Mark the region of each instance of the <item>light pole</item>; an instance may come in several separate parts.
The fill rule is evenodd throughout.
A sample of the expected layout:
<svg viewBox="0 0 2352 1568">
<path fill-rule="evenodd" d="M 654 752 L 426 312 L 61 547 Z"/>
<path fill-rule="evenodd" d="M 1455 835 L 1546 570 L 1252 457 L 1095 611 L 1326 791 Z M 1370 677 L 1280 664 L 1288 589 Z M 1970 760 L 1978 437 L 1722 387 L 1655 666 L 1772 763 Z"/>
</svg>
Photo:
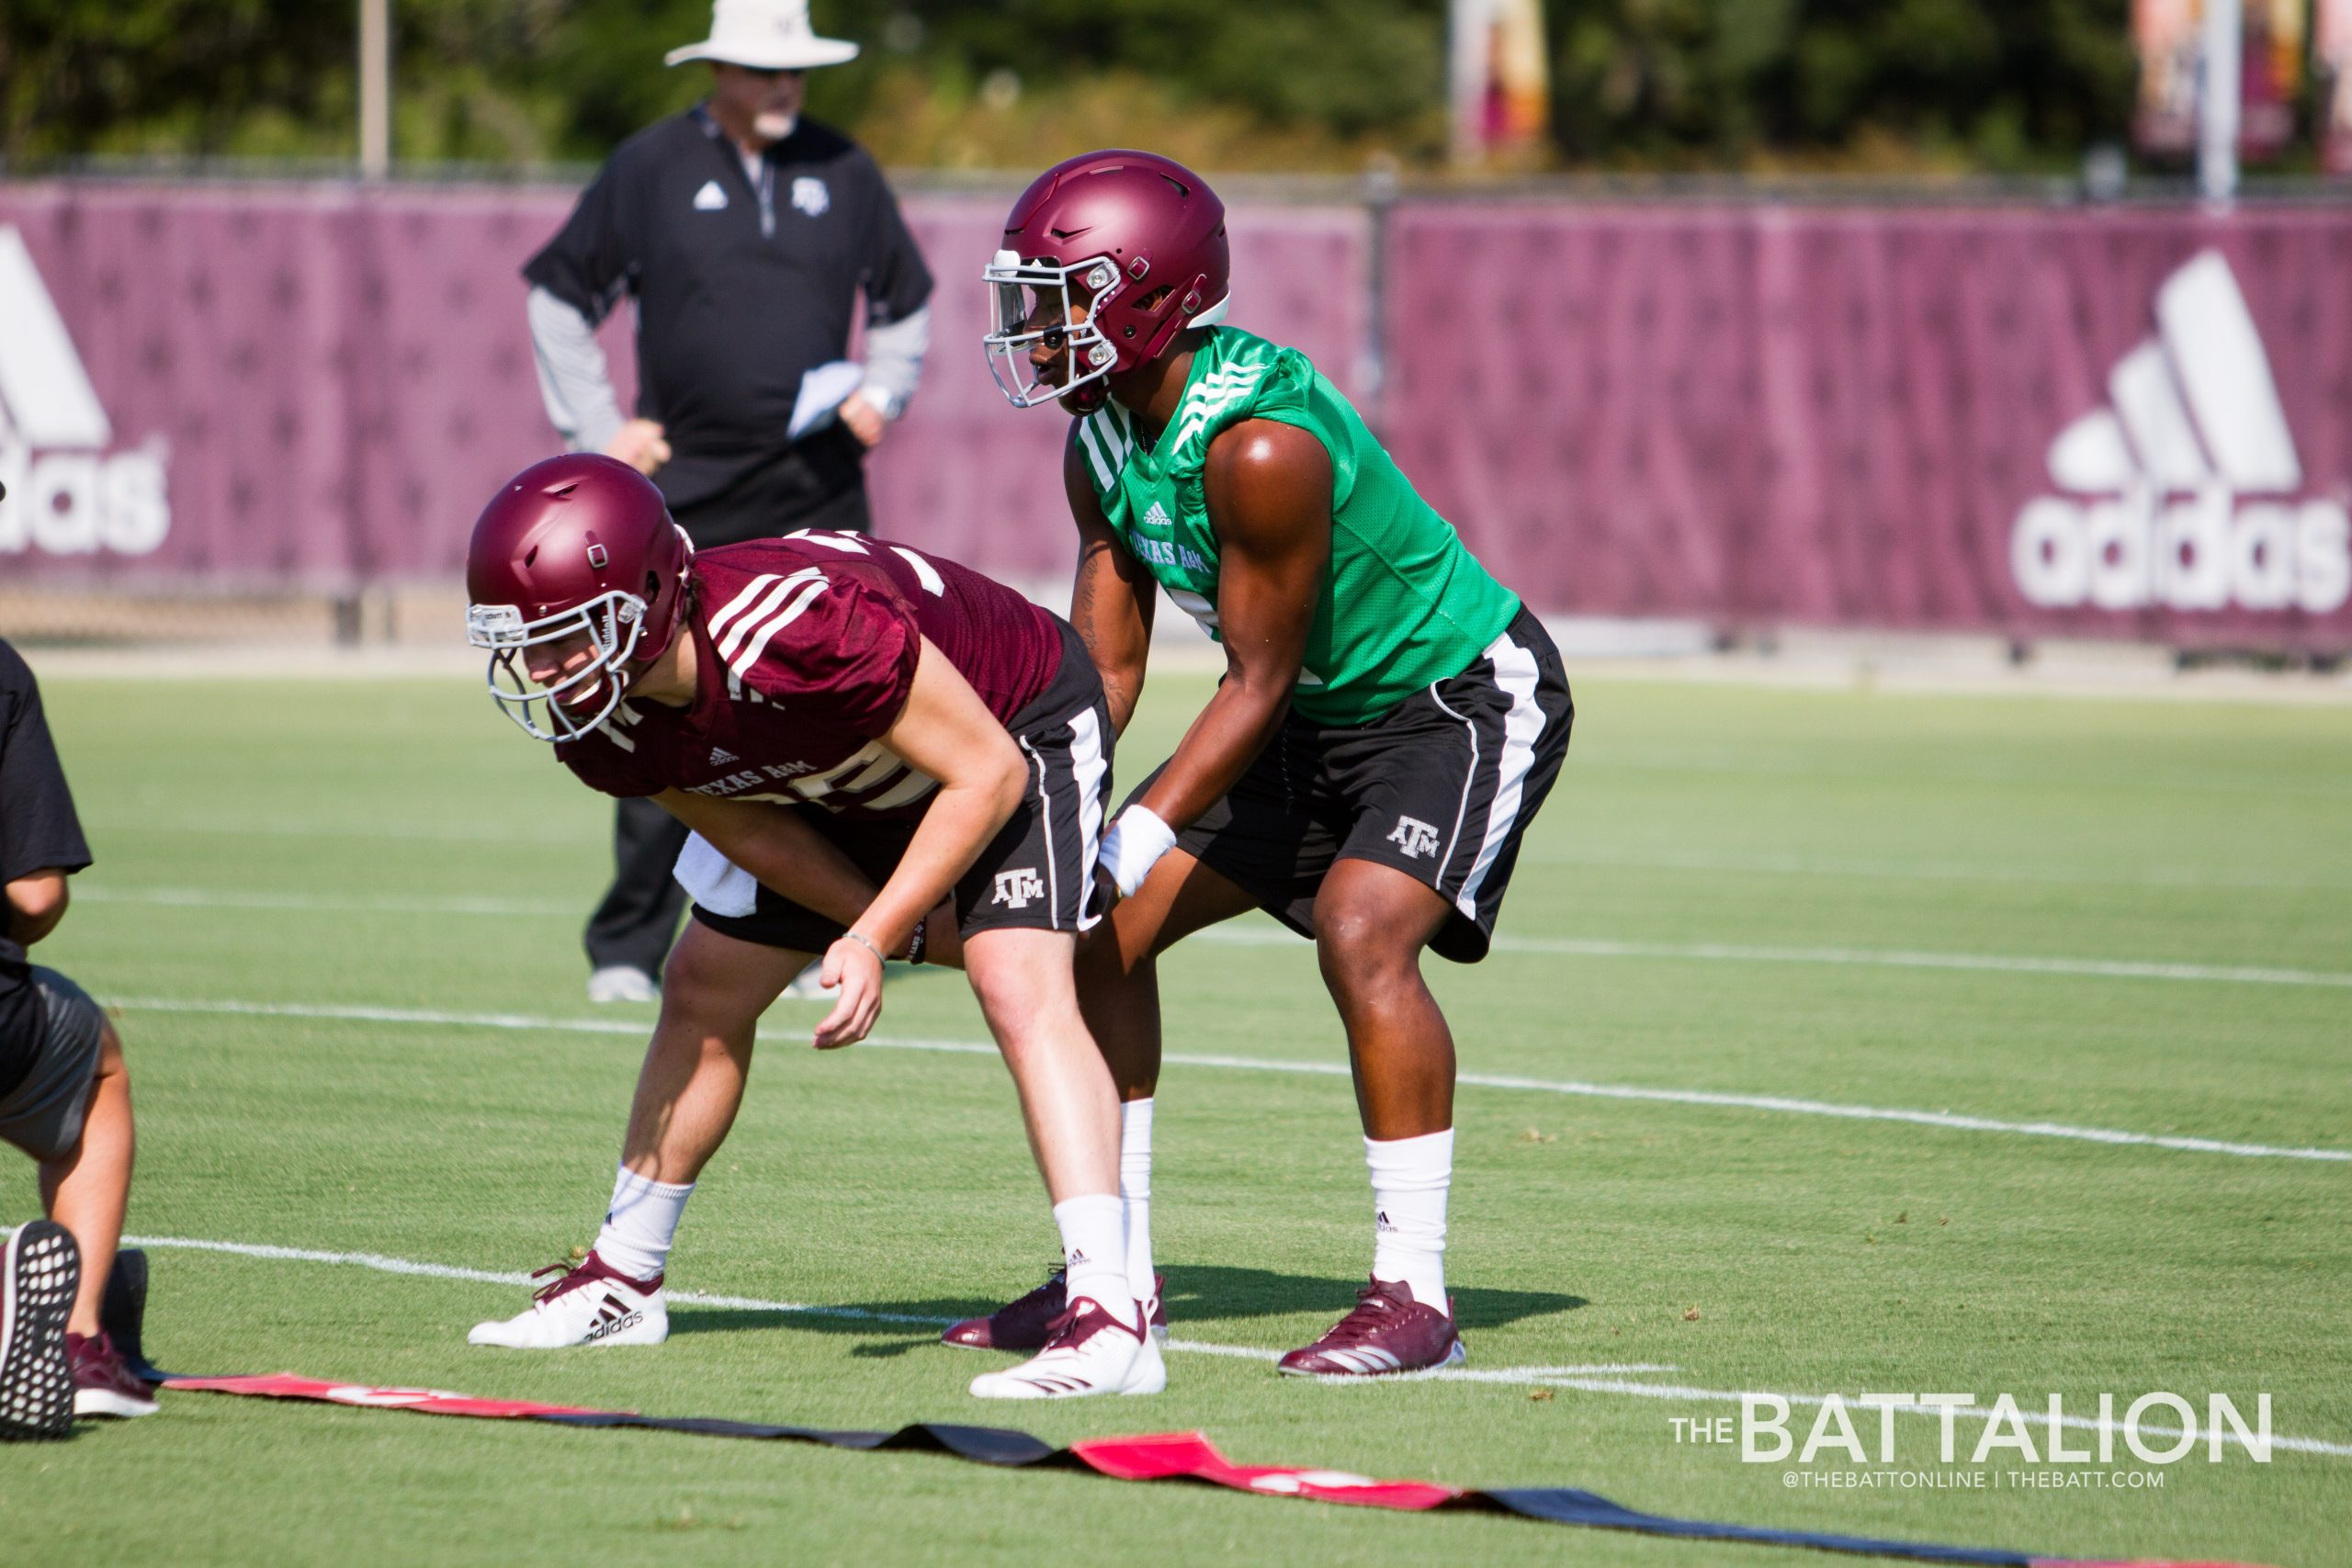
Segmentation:
<svg viewBox="0 0 2352 1568">
<path fill-rule="evenodd" d="M 2226 208 L 2233 199 L 2239 182 L 2237 146 L 2241 118 L 2243 15 L 2242 0 L 2205 0 L 2200 51 L 2199 177 L 2200 193 L 2209 204 Z"/>
<path fill-rule="evenodd" d="M 390 42 L 389 20 L 390 0 L 358 0 L 358 70 L 359 86 L 358 164 L 363 179 L 383 179 L 389 173 L 390 151 Z"/>
</svg>

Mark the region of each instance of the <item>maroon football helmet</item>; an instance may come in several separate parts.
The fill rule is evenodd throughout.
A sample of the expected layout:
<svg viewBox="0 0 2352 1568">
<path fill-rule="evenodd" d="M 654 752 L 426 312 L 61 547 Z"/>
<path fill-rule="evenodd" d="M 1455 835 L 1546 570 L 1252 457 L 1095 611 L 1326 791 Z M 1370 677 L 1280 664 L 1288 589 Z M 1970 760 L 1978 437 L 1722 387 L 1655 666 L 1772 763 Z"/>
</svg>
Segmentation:
<svg viewBox="0 0 2352 1568">
<path fill-rule="evenodd" d="M 1042 174 L 1015 202 L 1006 223 L 1003 244 L 984 272 L 991 289 L 992 328 L 985 341 L 996 383 L 1014 406 L 1023 408 L 1071 396 L 1076 412 L 1090 412 L 1106 396 L 1101 378 L 1156 359 L 1186 327 L 1212 325 L 1224 319 L 1229 298 L 1229 259 L 1223 203 L 1199 176 L 1171 160 L 1148 152 L 1106 149 L 1070 159 Z M 1030 348 L 1040 342 L 1069 349 L 1064 380 L 1051 383 L 1030 362 Z"/>
<path fill-rule="evenodd" d="M 601 726 L 623 699 L 632 674 L 666 650 L 680 626 L 692 546 L 651 482 L 629 465 L 596 454 L 570 454 L 536 463 L 508 481 L 478 518 L 469 546 L 468 636 L 472 645 L 492 650 L 487 682 L 498 707 L 531 736 L 549 742 L 577 739 Z M 582 635 L 590 640 L 591 658 L 585 665 L 541 688 L 531 680 L 522 660 L 524 649 Z"/>
</svg>

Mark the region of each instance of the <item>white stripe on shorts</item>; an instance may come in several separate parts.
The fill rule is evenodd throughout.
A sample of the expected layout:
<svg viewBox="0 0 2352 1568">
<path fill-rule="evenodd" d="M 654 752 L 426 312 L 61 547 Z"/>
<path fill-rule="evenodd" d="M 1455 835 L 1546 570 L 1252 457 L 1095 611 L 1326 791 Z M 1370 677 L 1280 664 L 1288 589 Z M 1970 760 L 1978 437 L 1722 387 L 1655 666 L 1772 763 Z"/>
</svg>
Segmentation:
<svg viewBox="0 0 2352 1568">
<path fill-rule="evenodd" d="M 1035 765 L 1040 821 L 1045 851 L 1049 920 L 1052 929 L 1058 931 L 1058 862 L 1052 828 L 1049 764 L 1026 738 L 1021 738 L 1018 745 Z"/>
<path fill-rule="evenodd" d="M 1480 850 L 1455 901 L 1460 913 L 1476 922 L 1478 891 L 1516 824 L 1536 740 L 1544 729 L 1545 718 L 1535 699 L 1540 675 L 1533 653 L 1512 641 L 1507 631 L 1487 647 L 1483 656 L 1493 664 L 1497 684 L 1509 694 L 1512 702 L 1505 720 L 1503 750 L 1498 761 L 1498 778 Z"/>
<path fill-rule="evenodd" d="M 1104 756 L 1099 716 L 1091 707 L 1072 716 L 1070 747 L 1071 768 L 1078 795 L 1080 860 L 1080 886 L 1079 931 L 1090 930 L 1101 918 L 1089 912 L 1091 887 L 1099 855 L 1102 819 L 1102 792 L 1108 765 Z"/>
</svg>

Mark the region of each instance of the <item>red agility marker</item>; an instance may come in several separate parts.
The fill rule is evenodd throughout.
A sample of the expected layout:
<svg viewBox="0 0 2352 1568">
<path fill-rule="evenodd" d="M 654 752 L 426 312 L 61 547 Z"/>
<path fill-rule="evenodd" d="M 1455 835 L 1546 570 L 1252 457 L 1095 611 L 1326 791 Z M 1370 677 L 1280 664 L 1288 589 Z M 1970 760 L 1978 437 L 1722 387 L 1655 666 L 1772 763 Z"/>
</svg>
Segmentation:
<svg viewBox="0 0 2352 1568">
<path fill-rule="evenodd" d="M 1405 1511 L 1425 1511 L 1462 1500 L 1463 1490 L 1430 1483 L 1379 1480 L 1336 1470 L 1237 1465 L 1224 1457 L 1202 1432 L 1079 1440 L 1070 1445 L 1070 1452 L 1096 1472 L 1121 1480 L 1194 1479 L 1241 1491 Z"/>
<path fill-rule="evenodd" d="M 286 1373 L 202 1379 L 173 1377 L 166 1385 L 174 1389 L 340 1404 L 356 1407 L 410 1410 L 428 1414 L 482 1418 L 539 1418 L 614 1414 L 576 1407 L 530 1402 L 485 1399 L 447 1391 L 327 1382 Z"/>
</svg>

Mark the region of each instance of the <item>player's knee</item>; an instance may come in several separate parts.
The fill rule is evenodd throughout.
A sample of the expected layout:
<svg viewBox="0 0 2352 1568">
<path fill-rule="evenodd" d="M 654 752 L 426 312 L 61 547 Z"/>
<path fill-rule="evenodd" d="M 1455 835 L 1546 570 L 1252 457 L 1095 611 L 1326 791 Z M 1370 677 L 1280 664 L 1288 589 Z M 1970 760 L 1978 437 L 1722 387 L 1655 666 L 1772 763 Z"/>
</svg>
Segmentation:
<svg viewBox="0 0 2352 1568">
<path fill-rule="evenodd" d="M 1343 904 L 1328 910 L 1318 905 L 1316 913 L 1317 961 L 1326 984 L 1337 994 L 1345 995 L 1374 991 L 1418 976 L 1418 945 L 1399 934 L 1394 923 L 1382 918 L 1377 911 L 1362 906 Z"/>
</svg>

